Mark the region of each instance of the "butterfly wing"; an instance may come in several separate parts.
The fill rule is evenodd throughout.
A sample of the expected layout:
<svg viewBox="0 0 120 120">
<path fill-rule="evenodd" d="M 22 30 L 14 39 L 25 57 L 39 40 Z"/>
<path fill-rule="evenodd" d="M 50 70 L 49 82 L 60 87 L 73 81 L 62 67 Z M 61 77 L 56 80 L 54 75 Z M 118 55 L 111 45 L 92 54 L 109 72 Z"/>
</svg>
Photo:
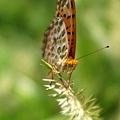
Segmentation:
<svg viewBox="0 0 120 120">
<path fill-rule="evenodd" d="M 57 17 L 55 18 L 54 18 L 47 30 L 44 37 L 43 53 L 43 56 L 48 63 L 52 65 L 56 65 L 60 60 L 64 61 L 65 60 L 68 58 L 68 49 L 69 51 L 68 39 L 66 29 L 66 27 L 62 17 Z"/>
<path fill-rule="evenodd" d="M 68 55 L 69 53 L 68 57 L 69 57 L 71 56 L 74 60 L 75 56 L 76 42 L 76 17 L 75 4 L 74 0 L 58 0 L 57 5 L 56 15 L 54 16 L 58 17 L 62 17 L 65 23 L 66 27 L 67 34 L 68 38 L 69 47 L 69 51 Z"/>
</svg>

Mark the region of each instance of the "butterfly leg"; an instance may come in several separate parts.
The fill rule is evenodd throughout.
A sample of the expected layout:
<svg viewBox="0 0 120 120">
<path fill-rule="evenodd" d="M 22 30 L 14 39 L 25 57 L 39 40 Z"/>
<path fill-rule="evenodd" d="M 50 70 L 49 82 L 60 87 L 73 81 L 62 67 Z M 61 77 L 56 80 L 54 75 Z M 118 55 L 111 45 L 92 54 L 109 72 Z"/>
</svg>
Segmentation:
<svg viewBox="0 0 120 120">
<path fill-rule="evenodd" d="M 48 74 L 47 77 L 48 79 L 52 79 L 53 81 L 55 74 L 52 69 Z M 52 82 L 50 82 L 50 87 L 52 84 Z"/>
<path fill-rule="evenodd" d="M 62 78 L 62 75 L 60 73 L 58 74 L 57 75 L 63 86 L 67 89 L 69 86 L 68 82 Z"/>
<path fill-rule="evenodd" d="M 71 71 L 68 76 L 68 85 L 70 85 L 70 81 L 72 73 Z"/>
</svg>

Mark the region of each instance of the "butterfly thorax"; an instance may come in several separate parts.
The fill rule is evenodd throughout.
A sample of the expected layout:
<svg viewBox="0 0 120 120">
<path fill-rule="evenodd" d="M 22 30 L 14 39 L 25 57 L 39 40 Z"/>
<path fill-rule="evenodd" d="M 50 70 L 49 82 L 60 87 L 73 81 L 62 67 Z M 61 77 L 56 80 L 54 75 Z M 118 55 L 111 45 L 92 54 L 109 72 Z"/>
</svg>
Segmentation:
<svg viewBox="0 0 120 120">
<path fill-rule="evenodd" d="M 72 73 L 72 72 L 75 68 L 78 63 L 79 62 L 71 57 L 69 57 L 69 58 L 65 60 L 61 60 L 61 59 L 56 63 L 55 68 L 57 68 L 58 72 L 63 73 Z"/>
</svg>

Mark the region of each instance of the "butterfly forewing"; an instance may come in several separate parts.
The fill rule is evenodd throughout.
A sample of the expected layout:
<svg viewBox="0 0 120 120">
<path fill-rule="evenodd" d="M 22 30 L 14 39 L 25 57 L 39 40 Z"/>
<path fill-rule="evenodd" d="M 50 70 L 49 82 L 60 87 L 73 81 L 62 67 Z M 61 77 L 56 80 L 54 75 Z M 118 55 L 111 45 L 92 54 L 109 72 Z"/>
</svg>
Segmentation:
<svg viewBox="0 0 120 120">
<path fill-rule="evenodd" d="M 76 42 L 76 17 L 75 4 L 74 0 L 58 0 L 57 5 L 56 15 L 54 16 L 58 17 L 62 17 L 65 23 L 66 27 L 67 34 L 68 38 L 68 42 L 70 47 L 69 48 L 69 56 L 71 56 L 74 60 L 75 56 Z"/>
</svg>

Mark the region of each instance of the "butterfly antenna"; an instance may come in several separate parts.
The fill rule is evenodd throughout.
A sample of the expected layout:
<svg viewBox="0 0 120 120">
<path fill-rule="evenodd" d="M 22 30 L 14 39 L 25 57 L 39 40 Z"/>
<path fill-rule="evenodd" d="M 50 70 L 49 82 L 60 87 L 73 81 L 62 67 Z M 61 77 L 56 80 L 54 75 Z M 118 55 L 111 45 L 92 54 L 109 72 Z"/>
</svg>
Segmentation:
<svg viewBox="0 0 120 120">
<path fill-rule="evenodd" d="M 106 48 L 107 48 L 111 47 L 108 45 L 104 47 L 92 52 L 82 56 L 76 59 L 77 60 L 90 55 L 102 50 Z"/>
</svg>

